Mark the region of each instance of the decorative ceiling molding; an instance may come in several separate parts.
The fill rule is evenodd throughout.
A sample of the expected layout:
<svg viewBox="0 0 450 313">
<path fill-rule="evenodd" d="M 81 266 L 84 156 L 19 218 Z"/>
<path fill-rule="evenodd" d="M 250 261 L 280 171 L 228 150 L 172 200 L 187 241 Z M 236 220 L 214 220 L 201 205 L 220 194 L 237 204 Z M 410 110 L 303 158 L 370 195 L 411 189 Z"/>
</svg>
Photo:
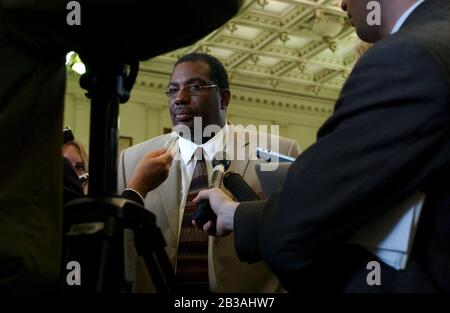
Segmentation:
<svg viewBox="0 0 450 313">
<path fill-rule="evenodd" d="M 200 51 L 214 55 L 223 63 L 228 70 L 233 100 L 250 106 L 270 108 L 279 112 L 305 112 L 324 116 L 331 114 L 334 102 L 338 97 L 341 89 L 357 58 L 356 48 L 360 42 L 340 6 L 341 0 L 244 0 L 243 7 L 237 16 L 211 34 L 190 46 L 176 50 L 141 63 L 138 79 L 132 93 L 139 102 L 149 101 L 155 109 L 165 106 L 163 91 L 166 87 L 174 62 L 181 56 L 189 52 Z M 78 79 L 73 73 L 68 73 L 68 85 L 79 88 Z"/>
<path fill-rule="evenodd" d="M 243 7 L 236 17 L 215 31 L 191 46 L 182 48 L 141 63 L 141 71 L 147 75 L 158 74 L 170 75 L 174 63 L 178 57 L 189 52 L 200 51 L 210 53 L 222 61 L 231 77 L 231 88 L 243 87 L 269 91 L 278 96 L 282 95 L 316 97 L 330 102 L 338 97 L 341 88 L 357 57 L 355 49 L 359 41 L 344 12 L 340 9 L 340 0 L 244 0 Z"/>
<path fill-rule="evenodd" d="M 293 101 L 284 101 L 272 99 L 272 100 L 265 98 L 257 96 L 246 96 L 242 94 L 241 96 L 239 92 L 232 95 L 232 101 L 239 101 L 245 103 L 250 106 L 264 107 L 267 108 L 279 110 L 283 110 L 284 112 L 291 111 L 312 113 L 321 115 L 328 116 L 332 113 L 332 109 L 327 105 L 321 105 L 317 103 L 299 103 L 293 99 Z"/>
</svg>

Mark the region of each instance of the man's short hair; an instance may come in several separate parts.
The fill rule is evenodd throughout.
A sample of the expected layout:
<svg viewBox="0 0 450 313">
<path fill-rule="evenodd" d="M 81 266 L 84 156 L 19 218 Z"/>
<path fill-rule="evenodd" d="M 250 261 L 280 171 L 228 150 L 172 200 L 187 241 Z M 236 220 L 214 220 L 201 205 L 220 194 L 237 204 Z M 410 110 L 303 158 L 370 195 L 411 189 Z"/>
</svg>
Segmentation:
<svg viewBox="0 0 450 313">
<path fill-rule="evenodd" d="M 209 76 L 212 81 L 220 86 L 220 88 L 227 89 L 229 88 L 228 75 L 226 70 L 222 63 L 218 59 L 211 55 L 203 53 L 189 53 L 179 58 L 175 64 L 174 69 L 178 64 L 186 62 L 196 62 L 201 61 L 209 65 Z"/>
</svg>

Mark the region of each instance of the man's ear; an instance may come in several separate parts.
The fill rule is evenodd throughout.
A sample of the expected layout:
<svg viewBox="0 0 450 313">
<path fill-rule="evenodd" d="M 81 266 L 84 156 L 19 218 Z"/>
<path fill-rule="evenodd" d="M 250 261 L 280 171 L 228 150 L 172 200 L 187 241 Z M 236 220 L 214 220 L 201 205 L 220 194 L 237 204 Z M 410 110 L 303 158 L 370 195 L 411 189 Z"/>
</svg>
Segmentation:
<svg viewBox="0 0 450 313">
<path fill-rule="evenodd" d="M 221 109 L 225 111 L 226 111 L 227 108 L 231 97 L 231 94 L 229 89 L 222 89 L 221 92 Z"/>
</svg>

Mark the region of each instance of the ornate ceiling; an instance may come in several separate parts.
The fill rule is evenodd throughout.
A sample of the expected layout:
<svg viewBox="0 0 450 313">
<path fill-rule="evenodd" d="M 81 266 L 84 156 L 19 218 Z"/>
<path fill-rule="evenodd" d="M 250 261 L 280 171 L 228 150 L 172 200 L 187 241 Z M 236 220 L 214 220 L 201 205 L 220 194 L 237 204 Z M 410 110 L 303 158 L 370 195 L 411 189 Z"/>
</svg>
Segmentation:
<svg viewBox="0 0 450 313">
<path fill-rule="evenodd" d="M 169 75 L 176 59 L 186 53 L 197 51 L 210 53 L 222 61 L 228 70 L 232 87 L 238 86 L 258 90 L 268 90 L 285 95 L 308 96 L 330 100 L 336 99 L 341 88 L 356 59 L 355 47 L 360 43 L 345 14 L 340 7 L 340 0 L 245 0 L 242 8 L 238 15 L 227 24 L 191 46 L 183 48 L 141 63 L 141 75 L 156 75 L 160 77 Z"/>
</svg>

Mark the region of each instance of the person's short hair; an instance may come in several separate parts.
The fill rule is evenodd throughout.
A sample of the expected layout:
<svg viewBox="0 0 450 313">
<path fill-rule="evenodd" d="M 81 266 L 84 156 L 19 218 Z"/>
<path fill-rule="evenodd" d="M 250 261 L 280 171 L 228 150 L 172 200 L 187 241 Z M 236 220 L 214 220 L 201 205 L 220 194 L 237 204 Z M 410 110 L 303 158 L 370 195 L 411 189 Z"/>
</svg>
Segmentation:
<svg viewBox="0 0 450 313">
<path fill-rule="evenodd" d="M 178 59 L 175 64 L 174 69 L 178 64 L 186 62 L 197 62 L 201 61 L 209 65 L 209 76 L 212 81 L 220 86 L 220 88 L 227 89 L 229 88 L 228 75 L 226 70 L 224 66 L 218 59 L 211 55 L 203 53 L 197 53 L 190 53 L 183 56 Z"/>
</svg>

